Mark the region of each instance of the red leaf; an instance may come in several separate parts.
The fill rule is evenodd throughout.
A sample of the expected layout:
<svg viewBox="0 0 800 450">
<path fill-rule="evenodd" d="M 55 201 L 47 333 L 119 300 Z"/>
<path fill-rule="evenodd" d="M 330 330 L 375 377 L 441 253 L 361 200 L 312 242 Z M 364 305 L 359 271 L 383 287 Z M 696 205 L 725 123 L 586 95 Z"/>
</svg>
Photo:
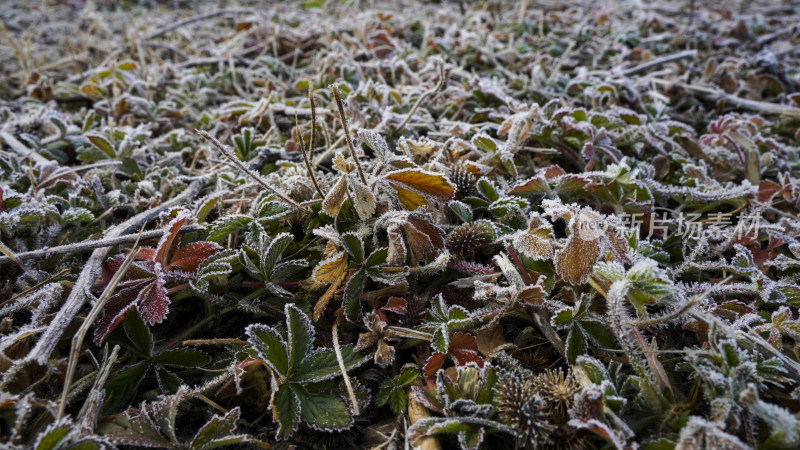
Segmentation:
<svg viewBox="0 0 800 450">
<path fill-rule="evenodd" d="M 98 346 L 102 344 L 121 321 L 129 309 L 135 305 L 140 297 L 142 291 L 149 286 L 148 281 L 140 281 L 142 282 L 118 290 L 108 301 L 104 307 L 104 316 L 98 320 L 98 325 L 95 331 L 93 342 Z"/>
<path fill-rule="evenodd" d="M 473 362 L 477 363 L 479 367 L 483 367 L 483 360 L 478 354 L 477 340 L 472 335 L 456 332 L 451 339 L 448 352 L 451 356 L 457 365 L 462 366 L 469 362 Z"/>
<path fill-rule="evenodd" d="M 778 184 L 768 180 L 762 180 L 759 185 L 757 197 L 758 202 L 763 203 L 767 203 L 771 201 L 773 197 L 777 194 L 782 191 L 782 186 Z"/>
<path fill-rule="evenodd" d="M 443 353 L 437 353 L 432 354 L 428 359 L 423 369 L 424 371 L 424 375 L 429 378 L 434 376 L 436 373 L 442 366 L 445 360 L 446 355 Z"/>
<path fill-rule="evenodd" d="M 552 165 L 547 167 L 540 170 L 546 180 L 550 180 L 559 176 L 566 175 L 564 169 L 557 165 Z"/>
<path fill-rule="evenodd" d="M 713 308 L 711 311 L 718 316 L 731 320 L 735 320 L 742 316 L 753 312 L 753 309 L 741 301 L 735 300 L 731 300 L 723 303 Z"/>
<path fill-rule="evenodd" d="M 381 309 L 394 312 L 398 314 L 406 314 L 407 301 L 405 299 L 398 297 L 391 297 L 387 302 Z"/>
<path fill-rule="evenodd" d="M 197 242 L 188 244 L 175 252 L 167 269 L 177 267 L 187 272 L 194 272 L 199 265 L 218 251 L 220 246 L 213 242 Z"/>
<path fill-rule="evenodd" d="M 541 176 L 539 176 L 514 184 L 508 192 L 510 194 L 540 193 L 545 193 L 549 191 L 549 186 L 546 179 Z"/>
<path fill-rule="evenodd" d="M 180 215 L 174 219 L 167 225 L 168 229 L 161 238 L 156 248 L 156 252 L 152 260 L 159 263 L 164 267 L 166 267 L 168 262 L 167 257 L 170 250 L 175 242 L 178 235 L 178 232 L 185 223 L 187 219 L 185 215 Z"/>
<path fill-rule="evenodd" d="M 156 249 L 151 247 L 144 247 L 140 248 L 136 256 L 138 258 L 147 260 L 151 261 L 155 261 Z"/>
<path fill-rule="evenodd" d="M 568 174 L 558 179 L 555 190 L 560 193 L 572 191 L 576 190 L 581 189 L 589 185 L 591 181 L 581 176 L 572 174 Z"/>
<path fill-rule="evenodd" d="M 138 281 L 153 278 L 157 275 L 153 272 L 152 262 L 148 261 L 134 261 L 129 267 L 117 287 L 122 287 L 126 285 L 128 281 Z M 122 265 L 127 256 L 123 254 L 119 254 L 105 261 L 102 268 L 102 275 L 103 285 L 107 284 Z"/>
<path fill-rule="evenodd" d="M 151 325 L 162 322 L 168 313 L 168 306 L 170 302 L 167 291 L 163 283 L 163 279 L 159 277 L 141 292 L 145 294 L 138 307 L 144 321 Z"/>
</svg>

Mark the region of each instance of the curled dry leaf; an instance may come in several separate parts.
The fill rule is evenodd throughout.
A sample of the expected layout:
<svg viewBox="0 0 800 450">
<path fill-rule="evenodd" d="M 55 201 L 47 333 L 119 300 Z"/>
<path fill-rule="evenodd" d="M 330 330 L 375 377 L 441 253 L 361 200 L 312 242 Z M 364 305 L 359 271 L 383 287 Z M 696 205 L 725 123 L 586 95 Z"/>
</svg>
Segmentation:
<svg viewBox="0 0 800 450">
<path fill-rule="evenodd" d="M 584 208 L 570 220 L 568 227 L 570 234 L 564 248 L 556 252 L 554 260 L 557 273 L 567 282 L 576 285 L 585 283 L 593 272 L 595 264 L 607 253 L 611 254 L 615 260 L 623 261 L 627 259 L 628 246 L 621 232 L 610 224 L 604 217 L 588 208 Z"/>
<path fill-rule="evenodd" d="M 514 247 L 525 255 L 535 260 L 551 259 L 554 253 L 553 240 L 554 238 L 552 225 L 537 213 L 532 212 L 527 231 L 518 233 L 514 236 L 513 243 Z"/>
</svg>

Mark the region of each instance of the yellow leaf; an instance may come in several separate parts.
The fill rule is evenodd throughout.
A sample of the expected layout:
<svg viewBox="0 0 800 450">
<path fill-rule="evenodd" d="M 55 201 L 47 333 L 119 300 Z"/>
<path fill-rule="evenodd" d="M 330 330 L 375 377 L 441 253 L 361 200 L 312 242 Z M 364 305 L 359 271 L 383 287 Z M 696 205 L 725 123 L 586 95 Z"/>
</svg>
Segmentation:
<svg viewBox="0 0 800 450">
<path fill-rule="evenodd" d="M 416 210 L 420 206 L 427 205 L 426 199 L 421 195 L 411 191 L 399 187 L 393 186 L 396 191 L 398 196 L 398 200 L 409 210 Z"/>
<path fill-rule="evenodd" d="M 346 271 L 348 267 L 347 260 L 344 252 L 341 251 L 329 258 L 320 262 L 314 270 L 312 277 L 317 283 L 328 284 L 333 282 L 339 278 L 342 272 Z"/>
<path fill-rule="evenodd" d="M 445 202 L 453 198 L 455 188 L 443 174 L 422 171 L 421 169 L 412 168 L 408 169 L 403 169 L 388 173 L 384 178 L 397 192 L 401 202 L 407 207 L 411 205 L 419 203 L 419 197 L 427 197 L 439 202 Z M 409 199 L 410 196 L 404 192 L 401 194 L 401 189 L 410 191 L 418 195 Z M 406 199 L 401 198 L 401 195 Z"/>
<path fill-rule="evenodd" d="M 347 271 L 343 270 L 333 282 L 322 296 L 320 297 L 315 305 L 313 312 L 313 320 L 317 321 L 325 310 L 329 302 L 337 290 L 341 286 L 347 275 Z"/>
</svg>

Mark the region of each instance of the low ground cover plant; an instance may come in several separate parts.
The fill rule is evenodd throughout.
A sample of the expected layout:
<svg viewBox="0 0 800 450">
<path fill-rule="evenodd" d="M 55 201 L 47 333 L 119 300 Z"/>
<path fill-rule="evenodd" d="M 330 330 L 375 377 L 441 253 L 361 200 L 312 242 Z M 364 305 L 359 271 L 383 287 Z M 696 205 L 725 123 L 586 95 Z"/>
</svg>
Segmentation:
<svg viewBox="0 0 800 450">
<path fill-rule="evenodd" d="M 256 448 L 506 448 L 779 449 L 800 447 L 800 207 L 800 89 L 798 5 L 769 2 L 600 2 L 351 2 L 311 0 L 294 4 L 154 2 L 6 2 L 0 5 L 0 72 L 0 442 L 12 448 L 62 449 L 251 447 Z"/>
</svg>

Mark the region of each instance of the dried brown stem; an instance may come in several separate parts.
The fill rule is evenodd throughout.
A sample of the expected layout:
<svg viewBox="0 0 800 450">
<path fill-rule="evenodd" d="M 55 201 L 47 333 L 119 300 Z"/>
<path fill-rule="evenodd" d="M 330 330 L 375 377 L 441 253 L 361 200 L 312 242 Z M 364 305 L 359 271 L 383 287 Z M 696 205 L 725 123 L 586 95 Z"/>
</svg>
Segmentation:
<svg viewBox="0 0 800 450">
<path fill-rule="evenodd" d="M 65 377 L 63 391 L 57 414 L 57 421 L 63 417 L 70 388 L 77 365 L 80 349 L 86 334 L 97 318 L 110 297 L 134 260 L 139 248 L 137 240 L 132 249 L 126 257 L 123 263 L 111 279 L 99 298 L 75 335 L 73 336 L 67 370 Z"/>
<path fill-rule="evenodd" d="M 343 127 L 345 139 L 352 157 L 355 162 L 361 180 L 366 186 L 367 181 L 364 174 L 350 137 L 349 131 L 341 97 L 338 88 L 331 84 L 331 89 L 334 95 L 337 105 Z"/>
<path fill-rule="evenodd" d="M 324 194 L 320 188 L 316 179 L 313 172 L 309 158 L 302 135 L 299 130 L 299 125 L 297 115 L 295 115 L 296 128 L 297 138 L 300 144 L 300 148 L 307 171 L 308 175 L 312 181 L 315 188 L 321 199 L 325 198 Z"/>
<path fill-rule="evenodd" d="M 249 168 L 246 164 L 239 160 L 233 152 L 208 133 L 202 130 L 196 129 L 195 131 L 210 142 L 237 167 L 251 177 L 251 178 L 284 202 L 293 206 L 296 208 L 311 212 L 311 210 L 306 208 L 282 194 L 269 184 L 257 173 Z"/>
</svg>

